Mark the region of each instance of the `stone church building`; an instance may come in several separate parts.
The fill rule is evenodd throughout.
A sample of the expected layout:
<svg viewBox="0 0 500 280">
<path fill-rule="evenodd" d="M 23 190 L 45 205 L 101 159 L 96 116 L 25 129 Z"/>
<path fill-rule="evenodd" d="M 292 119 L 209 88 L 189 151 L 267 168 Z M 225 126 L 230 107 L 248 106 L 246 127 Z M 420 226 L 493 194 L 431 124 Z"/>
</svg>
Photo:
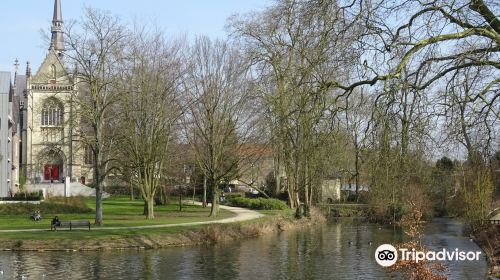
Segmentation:
<svg viewBox="0 0 500 280">
<path fill-rule="evenodd" d="M 87 182 L 92 178 L 91 166 L 92 160 L 90 151 L 81 146 L 75 131 L 79 124 L 78 120 L 75 116 L 76 106 L 73 100 L 79 93 L 78 82 L 65 61 L 65 50 L 61 4 L 61 0 L 55 0 L 51 32 L 52 33 L 50 45 L 46 56 L 39 69 L 33 73 L 28 62 L 26 69 L 26 75 L 18 75 L 16 66 L 15 86 L 17 92 L 22 92 L 20 107 L 20 122 L 21 136 L 20 159 L 21 171 L 25 176 L 27 183 L 34 184 L 52 182 L 62 182 L 68 177 L 73 181 Z"/>
</svg>

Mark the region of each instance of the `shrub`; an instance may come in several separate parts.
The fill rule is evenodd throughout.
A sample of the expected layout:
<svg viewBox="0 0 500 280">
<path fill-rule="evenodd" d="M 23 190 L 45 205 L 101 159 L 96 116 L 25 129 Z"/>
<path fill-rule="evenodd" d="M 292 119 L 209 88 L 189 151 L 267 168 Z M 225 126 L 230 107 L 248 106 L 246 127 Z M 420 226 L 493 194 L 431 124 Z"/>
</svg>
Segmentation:
<svg viewBox="0 0 500 280">
<path fill-rule="evenodd" d="M 5 201 L 37 201 L 43 199 L 43 191 L 39 190 L 41 191 L 35 192 L 19 192 L 13 195 L 15 196 L 12 197 L 8 197 L 0 198 L 0 200 Z"/>
<path fill-rule="evenodd" d="M 295 218 L 297 219 L 301 219 L 303 215 L 302 212 L 302 207 L 300 204 L 296 209 L 295 214 Z"/>
<path fill-rule="evenodd" d="M 122 185 L 109 185 L 104 188 L 104 191 L 110 194 L 111 195 L 130 195 L 130 186 Z M 134 194 L 138 194 L 139 192 L 138 188 L 134 186 L 134 191 L 133 189 Z"/>
<path fill-rule="evenodd" d="M 63 213 L 67 214 L 76 213 L 89 213 L 93 211 L 87 206 L 83 197 L 71 197 L 67 198 L 63 197 L 54 197 L 38 204 L 31 204 L 27 203 L 11 204 L 0 205 L 0 215 L 15 215 L 24 214 L 28 215 L 32 214 L 36 210 L 40 210 L 42 217 L 47 218 L 46 214 L 59 214 Z"/>
<path fill-rule="evenodd" d="M 401 203 L 397 202 L 393 202 L 395 203 L 391 203 L 388 208 L 388 216 L 389 218 L 393 218 L 397 221 L 400 221 L 405 214 L 406 212 L 405 206 Z"/>
<path fill-rule="evenodd" d="M 238 196 L 230 195 L 232 196 L 226 196 L 226 200 L 228 204 L 232 206 L 248 208 L 258 210 L 282 210 L 287 208 L 286 203 L 282 201 L 277 199 L 255 198 L 249 198 Z"/>
<path fill-rule="evenodd" d="M 365 217 L 368 215 L 367 210 L 369 209 L 354 207 L 335 207 L 331 209 L 330 215 L 333 217 Z"/>
<path fill-rule="evenodd" d="M 237 197 L 244 197 L 244 194 L 242 193 L 233 192 L 231 193 L 225 193 L 226 200 L 231 199 L 233 199 Z"/>
</svg>

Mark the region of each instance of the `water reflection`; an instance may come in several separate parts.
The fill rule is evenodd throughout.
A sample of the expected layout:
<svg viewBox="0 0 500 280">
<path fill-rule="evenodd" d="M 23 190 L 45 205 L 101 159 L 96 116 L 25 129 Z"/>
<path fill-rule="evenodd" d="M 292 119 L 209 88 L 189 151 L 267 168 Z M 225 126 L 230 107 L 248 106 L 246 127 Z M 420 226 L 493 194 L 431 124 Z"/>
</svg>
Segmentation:
<svg viewBox="0 0 500 280">
<path fill-rule="evenodd" d="M 377 246 L 384 243 L 397 243 L 402 241 L 402 234 L 399 230 L 391 228 L 380 228 L 375 225 L 351 221 L 344 221 L 323 226 L 278 234 L 271 234 L 258 238 L 214 246 L 172 248 L 163 250 L 95 252 L 0 252 L 0 270 L 4 271 L 0 279 L 20 279 L 23 275 L 30 279 L 385 279 L 391 277 L 398 279 L 399 275 L 390 275 L 373 260 L 374 253 Z M 444 246 L 464 250 L 478 250 L 477 246 L 462 235 L 462 225 L 449 220 L 439 220 L 429 226 L 424 241 L 433 248 L 440 249 Z M 450 263 L 450 279 L 476 279 L 486 271 L 486 261 L 482 260 L 478 263 Z"/>
<path fill-rule="evenodd" d="M 468 237 L 464 236 L 464 227 L 459 222 L 447 219 L 435 219 L 433 223 L 429 224 L 426 229 L 426 234 L 423 238 L 423 242 L 427 245 L 428 248 L 435 250 L 442 250 L 442 248 L 447 248 L 450 250 L 455 250 L 456 248 L 462 251 L 481 251 L 475 243 L 470 241 Z M 481 261 L 460 261 L 446 262 L 448 270 L 447 273 L 450 279 L 454 279 L 457 274 L 463 279 L 481 279 L 487 269 L 487 263 L 484 251 L 481 255 Z"/>
</svg>

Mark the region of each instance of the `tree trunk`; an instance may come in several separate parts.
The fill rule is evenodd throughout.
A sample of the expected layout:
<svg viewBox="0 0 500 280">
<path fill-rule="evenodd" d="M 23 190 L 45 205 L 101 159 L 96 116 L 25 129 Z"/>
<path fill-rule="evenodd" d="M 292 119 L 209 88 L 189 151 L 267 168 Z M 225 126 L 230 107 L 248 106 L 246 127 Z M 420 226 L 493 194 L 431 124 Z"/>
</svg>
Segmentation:
<svg viewBox="0 0 500 280">
<path fill-rule="evenodd" d="M 358 201 L 359 195 L 359 176 L 360 172 L 359 159 L 359 153 L 360 153 L 359 149 L 358 138 L 357 133 L 355 133 L 354 148 L 355 146 L 355 182 L 356 186 L 355 191 L 356 197 L 356 201 Z"/>
<path fill-rule="evenodd" d="M 193 188 L 192 201 L 194 205 L 196 193 L 196 185 L 197 184 L 193 183 Z"/>
<path fill-rule="evenodd" d="M 96 185 L 95 187 L 96 197 L 96 204 L 95 225 L 97 226 L 101 226 L 103 222 L 102 203 L 102 188 L 100 178 L 100 173 L 98 161 L 98 156 L 100 156 L 98 153 L 94 152 L 94 154 L 96 161 L 94 165 L 94 181 Z"/>
<path fill-rule="evenodd" d="M 207 180 L 206 175 L 204 175 L 203 192 L 203 197 L 202 204 L 204 208 L 207 207 Z"/>
<path fill-rule="evenodd" d="M 309 188 L 308 190 L 309 186 L 308 187 L 307 183 L 305 183 L 304 190 L 304 215 L 305 217 L 309 217 Z"/>
<path fill-rule="evenodd" d="M 133 187 L 133 186 L 132 182 L 129 183 L 130 187 L 130 200 L 132 201 L 134 200 Z"/>
<path fill-rule="evenodd" d="M 182 193 L 180 193 L 179 196 L 179 211 L 182 212 Z"/>
<path fill-rule="evenodd" d="M 212 203 L 211 208 L 210 217 L 216 217 L 218 213 L 218 192 L 215 186 L 212 191 Z"/>
<path fill-rule="evenodd" d="M 278 198 L 280 194 L 281 190 L 281 178 L 278 173 L 278 175 L 275 178 L 275 197 Z"/>
<path fill-rule="evenodd" d="M 146 219 L 151 220 L 149 219 L 154 219 L 154 198 L 155 197 L 151 196 L 146 200 L 147 208 L 147 214 Z"/>
<path fill-rule="evenodd" d="M 95 221 L 95 225 L 100 226 L 102 225 L 103 218 L 102 209 L 102 191 L 100 187 L 101 186 L 96 186 L 96 210 Z"/>
<path fill-rule="evenodd" d="M 294 209 L 296 208 L 295 201 L 295 193 L 294 193 L 292 185 L 290 181 L 292 180 L 289 180 L 291 179 L 287 180 L 287 186 L 288 196 L 289 200 L 290 208 Z"/>
<path fill-rule="evenodd" d="M 274 193 L 275 197 L 278 197 L 280 193 L 281 189 L 281 183 L 280 168 L 281 164 L 279 152 L 278 150 L 278 156 L 277 154 L 274 158 L 274 171 L 275 185 L 275 189 Z"/>
<path fill-rule="evenodd" d="M 167 205 L 168 201 L 167 193 L 164 186 L 161 186 L 160 188 L 160 192 L 162 203 L 162 205 Z"/>
</svg>

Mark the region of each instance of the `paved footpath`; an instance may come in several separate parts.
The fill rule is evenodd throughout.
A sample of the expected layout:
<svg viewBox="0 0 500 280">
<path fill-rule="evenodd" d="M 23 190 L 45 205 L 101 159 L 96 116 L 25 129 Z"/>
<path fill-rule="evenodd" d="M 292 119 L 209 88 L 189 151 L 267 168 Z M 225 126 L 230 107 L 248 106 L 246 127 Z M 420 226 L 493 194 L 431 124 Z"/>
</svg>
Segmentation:
<svg viewBox="0 0 500 280">
<path fill-rule="evenodd" d="M 220 208 L 225 209 L 232 212 L 237 216 L 228 218 L 217 220 L 184 223 L 151 225 L 135 226 L 113 227 L 93 227 L 92 230 L 110 230 L 133 229 L 163 228 L 172 227 L 189 226 L 210 224 L 229 223 L 246 221 L 256 219 L 264 216 L 264 215 L 256 211 L 243 208 L 220 205 Z M 25 232 L 37 232 L 48 231 L 48 229 L 13 229 L 11 230 L 0 230 L 0 233 Z M 195 203 L 200 205 L 202 203 Z"/>
<path fill-rule="evenodd" d="M 494 216 L 489 219 L 491 220 L 499 220 L 500 222 L 500 212 Z"/>
</svg>

